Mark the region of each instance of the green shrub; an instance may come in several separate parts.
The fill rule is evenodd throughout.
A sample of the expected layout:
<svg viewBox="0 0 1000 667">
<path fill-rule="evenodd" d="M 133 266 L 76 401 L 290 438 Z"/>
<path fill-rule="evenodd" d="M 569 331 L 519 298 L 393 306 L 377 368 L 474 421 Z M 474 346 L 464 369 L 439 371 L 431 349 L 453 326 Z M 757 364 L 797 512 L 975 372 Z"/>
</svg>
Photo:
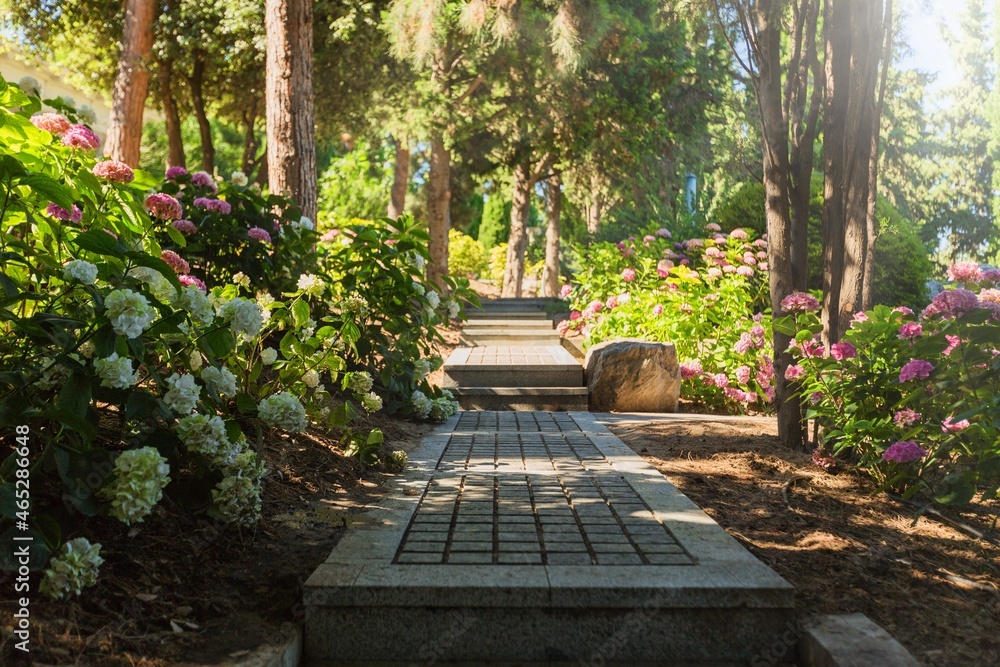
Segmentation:
<svg viewBox="0 0 1000 667">
<path fill-rule="evenodd" d="M 733 188 L 712 213 L 711 220 L 719 225 L 725 231 L 729 231 L 738 227 L 754 230 L 759 235 L 766 233 L 766 223 L 764 207 L 765 199 L 763 185 L 756 181 L 746 181 Z"/>
<path fill-rule="evenodd" d="M 452 228 L 449 232 L 449 252 L 448 263 L 450 275 L 458 277 L 478 277 L 489 269 L 489 260 L 486 250 L 473 238 Z"/>
<path fill-rule="evenodd" d="M 487 250 L 491 250 L 500 244 L 508 242 L 510 230 L 511 203 L 503 198 L 498 191 L 494 190 L 484 204 L 482 221 L 479 227 L 477 240 Z"/>
<path fill-rule="evenodd" d="M 489 250 L 489 260 L 488 275 L 490 279 L 499 282 L 503 281 L 506 265 L 506 257 L 508 244 L 503 242 Z"/>
</svg>

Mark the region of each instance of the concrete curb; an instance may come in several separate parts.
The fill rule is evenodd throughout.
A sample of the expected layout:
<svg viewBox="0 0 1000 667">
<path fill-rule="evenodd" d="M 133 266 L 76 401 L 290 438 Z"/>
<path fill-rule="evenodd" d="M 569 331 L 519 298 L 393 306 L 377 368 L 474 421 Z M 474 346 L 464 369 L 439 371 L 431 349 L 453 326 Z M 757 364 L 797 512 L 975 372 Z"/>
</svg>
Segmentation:
<svg viewBox="0 0 1000 667">
<path fill-rule="evenodd" d="M 902 645 L 885 630 L 862 613 L 845 615 L 830 615 L 818 617 L 807 621 L 799 645 L 800 664 L 804 667 L 863 667 L 875 665 L 882 667 L 916 667 L 920 664 Z"/>
</svg>

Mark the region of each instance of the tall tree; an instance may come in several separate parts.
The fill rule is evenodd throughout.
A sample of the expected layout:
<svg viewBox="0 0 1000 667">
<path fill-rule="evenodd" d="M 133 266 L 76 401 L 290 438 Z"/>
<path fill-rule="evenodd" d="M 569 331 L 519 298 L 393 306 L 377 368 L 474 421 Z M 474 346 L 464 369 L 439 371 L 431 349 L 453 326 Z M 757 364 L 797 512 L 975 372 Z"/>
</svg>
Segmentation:
<svg viewBox="0 0 1000 667">
<path fill-rule="evenodd" d="M 545 249 L 545 263 L 541 281 L 541 296 L 548 297 L 558 297 L 560 287 L 560 229 L 562 205 L 562 189 L 561 178 L 558 173 L 553 173 L 546 181 L 546 226 Z"/>
<path fill-rule="evenodd" d="M 158 5 L 156 0 L 127 0 L 122 44 L 112 98 L 112 103 L 104 154 L 133 166 L 138 166 L 144 112 L 150 74 L 147 68 L 152 48 L 154 35 L 153 29 Z"/>
<path fill-rule="evenodd" d="M 317 184 L 313 87 L 313 0 L 265 0 L 266 54 L 266 115 L 268 182 L 272 192 L 291 194 L 305 215 L 315 220 L 317 211 Z"/>
</svg>

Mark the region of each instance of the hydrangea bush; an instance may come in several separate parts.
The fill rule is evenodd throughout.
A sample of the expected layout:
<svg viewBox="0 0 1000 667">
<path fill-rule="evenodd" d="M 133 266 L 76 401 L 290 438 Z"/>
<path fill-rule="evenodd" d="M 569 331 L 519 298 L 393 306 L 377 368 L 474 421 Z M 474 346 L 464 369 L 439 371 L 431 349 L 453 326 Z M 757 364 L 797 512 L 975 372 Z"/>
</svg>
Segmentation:
<svg viewBox="0 0 1000 667">
<path fill-rule="evenodd" d="M 631 237 L 618 243 L 597 243 L 580 252 L 583 269 L 576 276 L 574 285 L 563 289 L 562 296 L 571 300 L 571 319 L 560 324 L 562 332 L 579 331 L 586 346 L 618 338 L 636 338 L 674 343 L 682 369 L 682 396 L 708 406 L 729 411 L 765 410 L 774 398 L 770 310 L 768 305 L 767 242 L 740 228 L 723 235 L 714 224 L 707 225 L 705 237 L 675 242 L 667 229 L 652 230 L 641 238 Z"/>
<path fill-rule="evenodd" d="M 966 503 L 978 497 L 984 500 L 995 498 L 1000 484 L 1000 288 L 1000 271 L 982 271 L 979 266 L 961 262 L 948 271 L 953 283 L 919 314 L 903 307 L 893 309 L 883 306 L 856 315 L 842 340 L 826 348 L 818 339 L 822 329 L 815 297 L 795 294 L 799 307 L 776 324 L 795 337 L 792 351 L 797 363 L 789 367 L 787 376 L 796 382 L 807 409 L 806 417 L 820 423 L 820 444 L 828 453 L 853 460 L 872 475 L 880 487 L 903 495 L 947 503 Z"/>
</svg>

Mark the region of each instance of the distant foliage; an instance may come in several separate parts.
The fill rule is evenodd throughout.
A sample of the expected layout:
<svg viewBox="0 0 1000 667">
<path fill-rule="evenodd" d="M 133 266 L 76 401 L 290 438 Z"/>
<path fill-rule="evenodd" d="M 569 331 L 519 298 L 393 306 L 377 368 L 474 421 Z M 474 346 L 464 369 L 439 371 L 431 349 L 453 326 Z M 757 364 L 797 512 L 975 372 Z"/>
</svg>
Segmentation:
<svg viewBox="0 0 1000 667">
<path fill-rule="evenodd" d="M 479 225 L 478 241 L 488 251 L 508 241 L 510 232 L 510 221 L 511 203 L 503 198 L 495 191 L 485 202 L 481 224 Z"/>
<path fill-rule="evenodd" d="M 448 260 L 449 274 L 454 277 L 477 278 L 489 270 L 489 260 L 487 252 L 474 238 L 452 228 L 449 232 L 449 255 Z"/>
</svg>

